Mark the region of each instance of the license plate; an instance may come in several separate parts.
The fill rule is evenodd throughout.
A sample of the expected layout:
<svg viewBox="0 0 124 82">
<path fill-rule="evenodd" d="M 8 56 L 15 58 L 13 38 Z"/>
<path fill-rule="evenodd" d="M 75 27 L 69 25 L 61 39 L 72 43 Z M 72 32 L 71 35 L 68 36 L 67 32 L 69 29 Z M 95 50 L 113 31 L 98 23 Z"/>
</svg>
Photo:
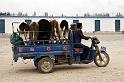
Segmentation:
<svg viewBox="0 0 124 82">
<path fill-rule="evenodd" d="M 101 51 L 107 52 L 106 51 L 106 47 L 101 46 Z"/>
</svg>

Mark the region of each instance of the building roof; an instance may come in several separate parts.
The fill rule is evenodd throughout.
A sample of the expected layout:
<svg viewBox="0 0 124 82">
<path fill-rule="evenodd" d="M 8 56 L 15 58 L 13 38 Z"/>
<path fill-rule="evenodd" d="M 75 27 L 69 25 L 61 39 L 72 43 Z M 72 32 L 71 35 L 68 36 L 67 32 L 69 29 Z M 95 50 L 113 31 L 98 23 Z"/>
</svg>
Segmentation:
<svg viewBox="0 0 124 82">
<path fill-rule="evenodd" d="M 11 17 L 18 18 L 124 18 L 124 16 L 62 16 L 64 17 L 60 16 L 0 16 L 0 18 L 13 18 Z"/>
</svg>

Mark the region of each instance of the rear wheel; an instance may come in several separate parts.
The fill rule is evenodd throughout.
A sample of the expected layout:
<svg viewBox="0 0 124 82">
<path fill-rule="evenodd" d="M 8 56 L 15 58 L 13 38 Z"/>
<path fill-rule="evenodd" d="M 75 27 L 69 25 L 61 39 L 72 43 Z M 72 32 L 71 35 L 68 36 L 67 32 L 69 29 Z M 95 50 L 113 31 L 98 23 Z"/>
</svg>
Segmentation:
<svg viewBox="0 0 124 82">
<path fill-rule="evenodd" d="M 39 72 L 45 73 L 49 73 L 53 71 L 54 63 L 54 62 L 51 58 L 47 57 L 45 57 L 41 59 L 40 60 L 38 63 L 38 68 Z"/>
<path fill-rule="evenodd" d="M 94 60 L 94 63 L 99 67 L 103 67 L 107 66 L 110 60 L 109 56 L 106 52 L 102 52 L 100 53 L 101 57 L 101 59 L 98 54 Z"/>
</svg>

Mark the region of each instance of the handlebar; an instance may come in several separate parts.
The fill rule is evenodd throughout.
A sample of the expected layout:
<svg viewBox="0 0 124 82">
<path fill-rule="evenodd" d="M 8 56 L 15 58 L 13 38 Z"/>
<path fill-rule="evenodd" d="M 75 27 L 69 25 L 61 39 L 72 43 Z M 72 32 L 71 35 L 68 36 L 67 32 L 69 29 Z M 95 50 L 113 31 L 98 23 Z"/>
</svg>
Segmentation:
<svg viewBox="0 0 124 82">
<path fill-rule="evenodd" d="M 92 40 L 98 38 L 95 36 L 89 38 Z"/>
<path fill-rule="evenodd" d="M 100 43 L 99 39 L 95 36 L 93 37 L 91 37 L 91 39 L 92 43 L 99 44 Z"/>
</svg>

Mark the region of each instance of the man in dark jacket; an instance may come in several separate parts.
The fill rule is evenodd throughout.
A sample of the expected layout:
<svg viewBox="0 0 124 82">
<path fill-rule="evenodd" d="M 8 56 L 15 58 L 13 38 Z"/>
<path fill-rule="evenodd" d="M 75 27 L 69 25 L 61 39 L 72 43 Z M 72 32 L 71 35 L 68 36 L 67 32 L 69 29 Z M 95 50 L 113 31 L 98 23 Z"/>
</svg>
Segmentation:
<svg viewBox="0 0 124 82">
<path fill-rule="evenodd" d="M 89 53 L 90 48 L 89 47 L 82 44 L 81 43 L 81 39 L 89 40 L 90 38 L 91 37 L 84 36 L 84 35 L 81 29 L 82 29 L 82 23 L 76 23 L 76 26 L 73 30 L 73 38 L 74 48 L 84 48 L 84 51 L 82 55 L 81 53 L 81 60 L 85 60 L 87 57 Z"/>
</svg>

